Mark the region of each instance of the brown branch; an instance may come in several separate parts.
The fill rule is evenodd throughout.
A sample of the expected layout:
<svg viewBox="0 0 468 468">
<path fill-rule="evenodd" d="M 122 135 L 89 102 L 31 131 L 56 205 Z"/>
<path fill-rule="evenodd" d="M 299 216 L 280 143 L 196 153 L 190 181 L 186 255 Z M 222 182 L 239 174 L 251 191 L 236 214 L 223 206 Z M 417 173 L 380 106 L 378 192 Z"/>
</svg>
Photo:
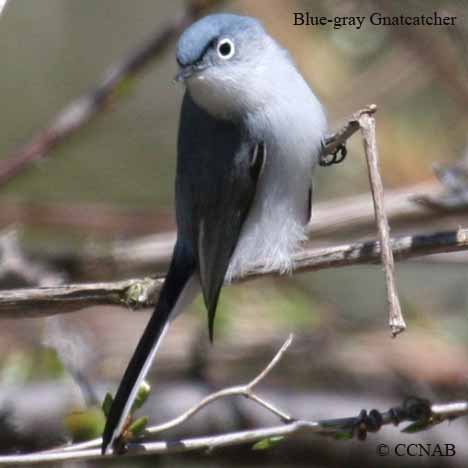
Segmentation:
<svg viewBox="0 0 468 468">
<path fill-rule="evenodd" d="M 9 318 L 43 317 L 71 312 L 98 305 L 111 305 L 135 308 L 141 308 L 154 305 L 158 293 L 163 281 L 162 279 L 135 279 L 115 282 L 80 284 L 73 284 L 53 287 L 31 288 L 23 288 L 1 291 L 0 296 L 0 317 Z"/>
<path fill-rule="evenodd" d="M 82 128 L 106 109 L 111 101 L 113 103 L 122 96 L 121 90 L 133 79 L 151 64 L 154 59 L 162 55 L 188 25 L 217 4 L 223 0 L 193 0 L 189 2 L 185 13 L 174 18 L 160 31 L 155 34 L 120 63 L 110 69 L 104 76 L 96 87 L 71 103 L 53 119 L 51 123 L 28 142 L 0 164 L 0 185 L 4 185 L 28 168 L 34 163 L 49 156 L 51 151 L 63 143 L 78 130 Z"/>
<path fill-rule="evenodd" d="M 0 292 L 0 318 L 14 318 L 41 317 L 76 311 L 94 305 L 101 305 L 105 304 L 128 307 L 136 309 L 154 305 L 163 280 L 146 278 L 115 282 L 70 285 L 42 288 L 19 289 Z M 293 271 L 298 272 L 315 271 L 323 269 L 363 264 L 374 264 L 380 262 L 380 243 L 376 241 L 347 244 L 324 248 L 306 249 L 295 256 Z M 428 234 L 402 237 L 391 240 L 392 250 L 396 260 L 401 260 L 444 252 L 452 252 L 468 250 L 468 229 L 461 229 L 454 231 L 445 231 Z M 279 272 L 260 265 L 246 274 L 242 281 L 265 275 L 279 274 Z"/>
<path fill-rule="evenodd" d="M 384 267 L 387 295 L 387 301 L 389 313 L 389 324 L 394 337 L 398 334 L 405 330 L 406 326 L 402 313 L 395 282 L 394 263 L 393 254 L 390 244 L 390 230 L 384 207 L 384 190 L 378 167 L 378 153 L 375 129 L 375 120 L 372 115 L 365 113 L 360 116 L 359 121 L 362 133 L 370 181 L 374 203 L 375 214 L 379 235 L 381 250 L 382 263 Z"/>
</svg>

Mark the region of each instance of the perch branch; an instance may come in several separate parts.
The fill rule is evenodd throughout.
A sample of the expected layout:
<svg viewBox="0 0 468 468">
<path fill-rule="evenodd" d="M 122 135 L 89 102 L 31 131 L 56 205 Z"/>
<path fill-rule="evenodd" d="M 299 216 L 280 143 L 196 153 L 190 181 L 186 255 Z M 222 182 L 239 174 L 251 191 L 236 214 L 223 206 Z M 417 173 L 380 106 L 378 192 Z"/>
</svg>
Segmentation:
<svg viewBox="0 0 468 468">
<path fill-rule="evenodd" d="M 394 263 L 393 254 L 390 243 L 390 230 L 384 207 L 384 193 L 383 186 L 378 167 L 378 153 L 375 129 L 375 118 L 369 113 L 363 113 L 358 120 L 361 128 L 370 181 L 374 203 L 375 215 L 379 233 L 382 263 L 384 267 L 387 293 L 387 300 L 389 311 L 389 324 L 394 337 L 403 331 L 406 327 L 402 313 L 395 282 Z"/>
<path fill-rule="evenodd" d="M 133 455 L 166 454 L 199 450 L 210 451 L 217 448 L 251 443 L 274 437 L 284 437 L 299 433 L 313 433 L 324 436 L 334 436 L 343 435 L 349 438 L 356 436 L 361 439 L 365 438 L 368 432 L 377 432 L 385 425 L 397 425 L 408 421 L 412 423 L 402 431 L 413 432 L 423 430 L 447 420 L 452 420 L 468 414 L 468 402 L 464 401 L 433 405 L 427 400 L 411 396 L 402 405 L 383 412 L 374 409 L 369 412 L 362 410 L 358 416 L 316 421 L 294 420 L 289 417 L 283 418 L 283 413 L 277 411 L 275 407 L 269 403 L 267 408 L 284 421 L 284 425 L 229 433 L 167 442 L 163 441 L 132 443 L 128 443 L 128 454 Z M 66 446 L 43 452 L 29 454 L 0 456 L 0 465 L 28 465 L 70 460 L 86 460 L 102 458 L 99 447 L 100 439 L 84 443 Z M 253 389 L 277 364 L 293 340 L 291 335 L 270 363 L 257 377 L 244 386 L 232 387 L 209 395 L 193 408 L 171 422 L 154 427 L 149 432 L 155 433 L 186 421 L 191 416 L 211 402 L 222 397 L 237 395 L 247 396 L 253 394 Z M 104 456 L 108 458 L 115 456 L 112 452 Z"/>
<path fill-rule="evenodd" d="M 75 284 L 52 287 L 6 290 L 0 292 L 0 318 L 13 318 L 42 317 L 79 310 L 94 305 L 117 305 L 136 309 L 154 305 L 157 295 L 163 282 L 163 278 L 151 279 L 147 278 L 113 282 L 82 284 Z M 380 243 L 375 241 L 360 242 L 324 248 L 305 249 L 295 256 L 293 270 L 297 272 L 313 271 L 335 267 L 341 267 L 362 264 L 374 264 L 380 262 Z M 409 236 L 392 239 L 391 245 L 395 258 L 399 260 L 445 252 L 452 252 L 468 250 L 468 229 L 460 229 L 453 231 L 444 231 L 421 235 Z M 264 275 L 279 274 L 276 270 L 259 265 L 246 274 L 243 280 Z"/>
<path fill-rule="evenodd" d="M 0 164 L 0 185 L 4 185 L 28 168 L 34 163 L 47 157 L 51 151 L 63 143 L 78 130 L 82 128 L 106 109 L 112 101 L 113 105 L 117 99 L 123 95 L 122 91 L 130 80 L 140 74 L 157 57 L 161 56 L 172 43 L 175 38 L 193 21 L 222 0 L 193 0 L 189 2 L 185 13 L 176 17 L 120 63 L 110 69 L 104 76 L 94 89 L 73 101 L 55 117 L 49 125 Z"/>
</svg>

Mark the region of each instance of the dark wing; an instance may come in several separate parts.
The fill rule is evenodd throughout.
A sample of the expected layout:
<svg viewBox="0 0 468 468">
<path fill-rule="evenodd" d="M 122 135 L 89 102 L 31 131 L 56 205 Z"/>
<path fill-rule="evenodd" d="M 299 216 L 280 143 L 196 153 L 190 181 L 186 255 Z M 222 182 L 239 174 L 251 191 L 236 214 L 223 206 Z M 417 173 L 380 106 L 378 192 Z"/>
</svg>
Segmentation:
<svg viewBox="0 0 468 468">
<path fill-rule="evenodd" d="M 257 182 L 265 162 L 266 150 L 264 143 L 252 140 L 241 124 L 214 118 L 195 104 L 187 92 L 182 107 L 178 144 L 178 162 L 176 184 L 176 203 L 178 232 L 179 238 L 190 245 L 196 259 L 205 303 L 208 311 L 210 340 L 213 335 L 213 323 L 220 291 L 233 252 L 237 244 L 242 226 L 255 196 Z"/>
</svg>

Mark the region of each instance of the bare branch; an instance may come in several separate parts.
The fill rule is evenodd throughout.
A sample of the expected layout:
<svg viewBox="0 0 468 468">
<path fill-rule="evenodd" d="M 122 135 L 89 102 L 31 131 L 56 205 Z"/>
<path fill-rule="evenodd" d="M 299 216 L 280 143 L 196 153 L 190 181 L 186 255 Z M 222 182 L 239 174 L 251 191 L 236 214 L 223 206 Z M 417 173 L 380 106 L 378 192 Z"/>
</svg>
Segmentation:
<svg viewBox="0 0 468 468">
<path fill-rule="evenodd" d="M 210 404 L 220 399 L 233 396 L 242 396 L 255 402 L 277 416 L 283 422 L 291 422 L 292 418 L 272 404 L 256 395 L 253 390 L 273 369 L 279 362 L 292 343 L 294 335 L 290 334 L 277 353 L 265 368 L 252 380 L 244 385 L 239 385 L 226 388 L 213 393 L 205 397 L 198 403 L 177 417 L 171 420 L 161 424 L 147 428 L 145 433 L 152 434 L 159 433 L 178 426 L 182 424 L 191 418 L 201 410 Z M 63 451 L 72 451 L 88 449 L 100 446 L 102 442 L 102 438 L 98 438 L 81 443 L 64 446 L 56 449 L 48 450 L 42 453 L 53 453 Z"/>
<path fill-rule="evenodd" d="M 212 450 L 216 448 L 252 443 L 272 437 L 283 437 L 298 433 L 313 433 L 325 436 L 346 434 L 352 437 L 365 438 L 368 432 L 377 432 L 385 425 L 398 425 L 409 420 L 412 424 L 403 430 L 407 432 L 414 432 L 425 429 L 445 421 L 468 415 L 468 402 L 464 401 L 433 405 L 427 400 L 411 396 L 399 407 L 395 407 L 383 412 L 374 409 L 369 412 L 362 410 L 359 416 L 317 421 L 293 420 L 288 416 L 283 425 L 224 434 L 168 442 L 164 441 L 133 443 L 128 444 L 128 452 L 132 455 L 166 454 L 199 450 Z M 0 465 L 27 465 L 69 460 L 87 460 L 105 457 L 115 457 L 113 453 L 102 456 L 98 447 L 100 439 L 95 440 L 42 452 L 32 454 L 0 456 Z M 278 362 L 291 343 L 291 335 L 270 363 L 259 375 L 246 385 L 230 388 L 211 394 L 194 407 L 170 422 L 151 428 L 148 432 L 155 433 L 183 423 L 208 404 L 220 398 L 233 395 L 254 396 L 253 400 L 278 415 L 277 411 L 273 405 L 259 398 L 253 393 L 253 387 L 259 383 Z"/>
<path fill-rule="evenodd" d="M 84 284 L 73 284 L 54 287 L 15 289 L 0 292 L 0 318 L 13 318 L 42 317 L 79 310 L 94 305 L 113 305 L 138 309 L 154 305 L 163 282 L 162 278 L 152 279 L 146 278 L 122 281 Z M 380 243 L 375 241 L 339 245 L 334 247 L 305 249 L 295 256 L 293 269 L 296 273 L 362 264 L 374 264 L 380 262 Z M 455 231 L 446 231 L 396 238 L 391 241 L 392 250 L 396 260 L 401 260 L 444 252 L 455 252 L 468 250 L 468 229 L 460 229 Z M 280 274 L 277 270 L 267 268 L 262 265 L 258 265 L 243 277 L 242 282 L 258 276 Z"/>
<path fill-rule="evenodd" d="M 361 129 L 364 142 L 364 146 L 373 198 L 376 220 L 378 228 L 381 247 L 381 257 L 384 268 L 387 293 L 387 300 L 389 311 L 389 324 L 394 337 L 398 334 L 405 330 L 406 326 L 402 313 L 395 282 L 394 263 L 393 254 L 390 244 L 390 230 L 384 207 L 384 193 L 383 186 L 378 167 L 378 154 L 376 137 L 375 132 L 375 119 L 369 113 L 364 113 L 359 117 L 359 122 Z"/>
<path fill-rule="evenodd" d="M 111 305 L 140 308 L 154 305 L 158 293 L 163 281 L 162 279 L 137 279 L 114 282 L 85 284 L 73 284 L 53 287 L 31 288 L 23 288 L 2 291 L 0 295 L 0 317 L 5 318 L 17 318 L 42 317 L 71 312 L 95 305 Z"/>
<path fill-rule="evenodd" d="M 0 185 L 4 185 L 28 168 L 34 163 L 49 156 L 50 152 L 64 142 L 73 134 L 103 112 L 111 101 L 115 105 L 116 100 L 122 96 L 121 89 L 150 65 L 153 60 L 162 55 L 187 26 L 222 0 L 193 0 L 188 3 L 187 12 L 176 17 L 141 46 L 131 53 L 129 57 L 110 69 L 104 76 L 94 89 L 72 102 L 53 119 L 51 123 L 28 142 L 0 164 Z"/>
<path fill-rule="evenodd" d="M 188 420 L 202 409 L 216 400 L 230 396 L 242 396 L 256 402 L 280 418 L 284 422 L 289 422 L 293 419 L 288 415 L 271 404 L 263 400 L 254 393 L 254 389 L 269 373 L 278 363 L 291 344 L 294 336 L 291 334 L 271 361 L 255 378 L 245 385 L 240 385 L 227 388 L 214 393 L 206 397 L 197 404 L 178 417 L 168 422 L 148 428 L 147 431 L 150 435 L 161 432 L 177 426 Z"/>
</svg>

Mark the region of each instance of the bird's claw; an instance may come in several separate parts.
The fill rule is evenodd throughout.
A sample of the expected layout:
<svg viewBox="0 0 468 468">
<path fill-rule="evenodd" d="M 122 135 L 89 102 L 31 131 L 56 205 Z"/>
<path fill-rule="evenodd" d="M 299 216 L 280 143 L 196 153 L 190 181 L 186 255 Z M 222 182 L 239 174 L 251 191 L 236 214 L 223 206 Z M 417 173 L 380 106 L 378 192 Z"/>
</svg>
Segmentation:
<svg viewBox="0 0 468 468">
<path fill-rule="evenodd" d="M 344 143 L 338 145 L 336 149 L 333 153 L 329 154 L 322 154 L 319 162 L 320 166 L 327 167 L 332 165 L 341 163 L 345 159 L 347 155 L 347 149 Z"/>
</svg>

